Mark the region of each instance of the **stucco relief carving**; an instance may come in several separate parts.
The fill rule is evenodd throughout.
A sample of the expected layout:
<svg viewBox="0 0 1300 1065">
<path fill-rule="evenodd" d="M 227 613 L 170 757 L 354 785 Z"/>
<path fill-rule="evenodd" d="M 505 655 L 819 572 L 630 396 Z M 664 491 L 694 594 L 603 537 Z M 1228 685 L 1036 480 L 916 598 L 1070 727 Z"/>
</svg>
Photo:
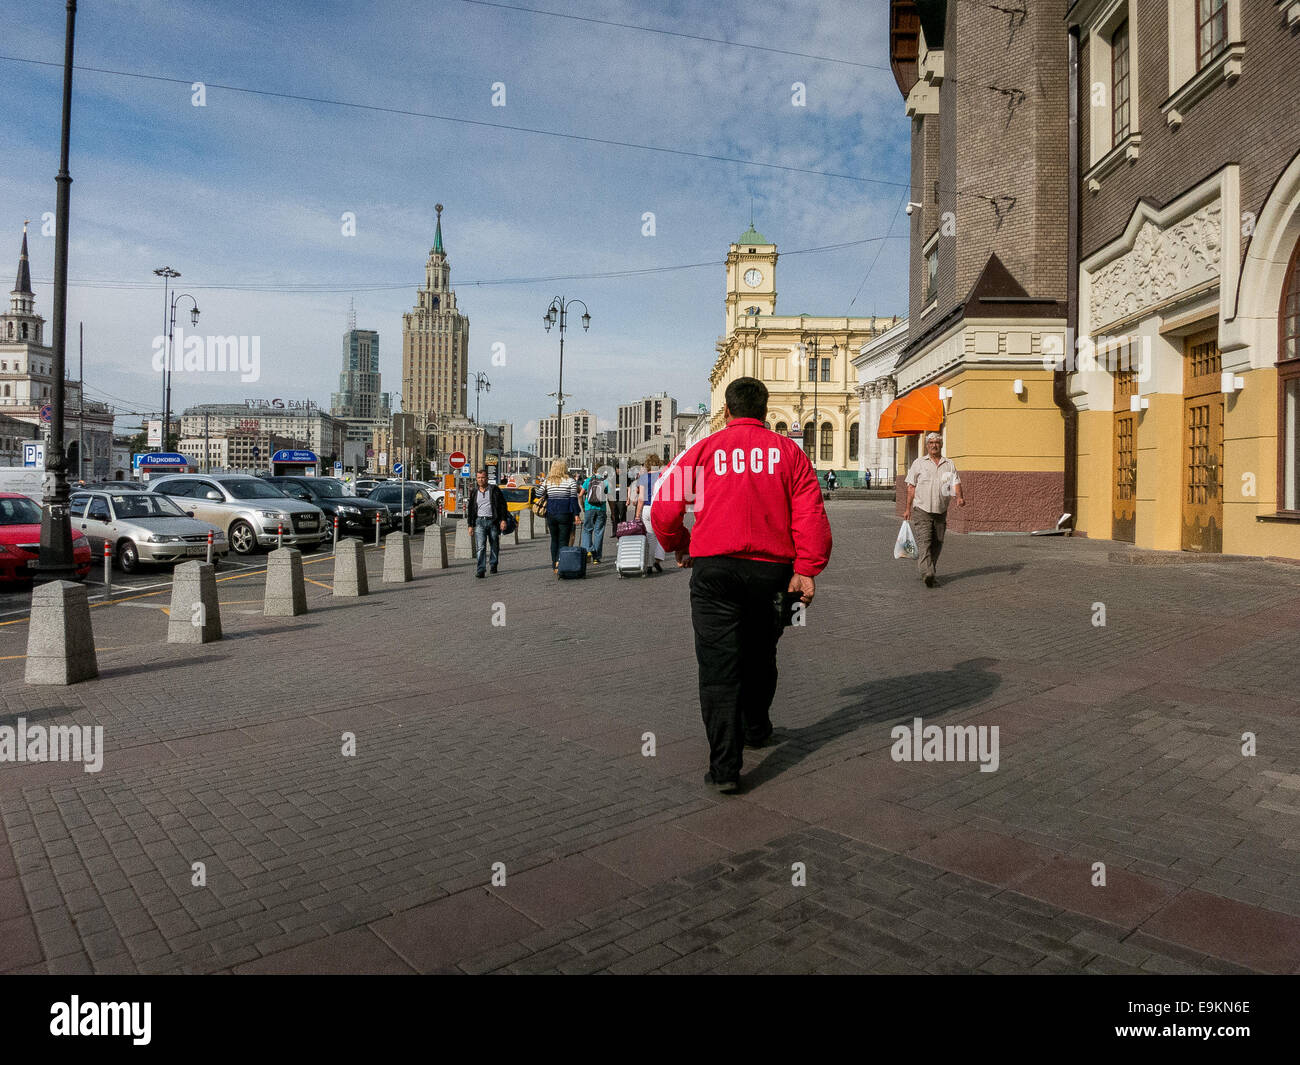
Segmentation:
<svg viewBox="0 0 1300 1065">
<path fill-rule="evenodd" d="M 1149 220 L 1141 226 L 1131 251 L 1092 274 L 1090 309 L 1094 332 L 1115 321 L 1127 317 L 1183 291 L 1219 277 L 1221 260 L 1221 206 L 1217 200 L 1164 230 Z"/>
</svg>

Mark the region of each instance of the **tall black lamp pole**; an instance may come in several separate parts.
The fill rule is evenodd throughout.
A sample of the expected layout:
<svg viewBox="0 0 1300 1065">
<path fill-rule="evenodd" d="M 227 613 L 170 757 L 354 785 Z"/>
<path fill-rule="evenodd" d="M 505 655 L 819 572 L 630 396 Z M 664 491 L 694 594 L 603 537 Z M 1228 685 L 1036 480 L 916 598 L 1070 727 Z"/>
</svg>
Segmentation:
<svg viewBox="0 0 1300 1065">
<path fill-rule="evenodd" d="M 51 433 L 46 452 L 40 546 L 37 568 L 33 578 L 37 581 L 72 579 L 75 573 L 69 512 L 69 493 L 64 446 L 64 423 L 69 203 L 71 177 L 68 170 L 76 0 L 67 0 L 60 161 L 60 169 L 57 175 L 56 242 L 53 308 L 53 383 Z"/>
</svg>

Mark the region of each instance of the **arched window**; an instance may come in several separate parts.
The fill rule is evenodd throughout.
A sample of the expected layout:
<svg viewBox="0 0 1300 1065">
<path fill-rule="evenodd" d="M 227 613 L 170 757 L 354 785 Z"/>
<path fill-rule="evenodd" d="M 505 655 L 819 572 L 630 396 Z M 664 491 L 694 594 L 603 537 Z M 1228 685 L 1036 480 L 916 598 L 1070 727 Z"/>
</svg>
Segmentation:
<svg viewBox="0 0 1300 1065">
<path fill-rule="evenodd" d="M 852 462 L 857 462 L 859 455 L 859 447 L 860 427 L 858 423 L 854 423 L 850 428 L 849 437 L 849 449 L 848 460 Z"/>
<path fill-rule="evenodd" d="M 28 323 L 23 322 L 21 326 L 21 338 L 25 340 L 28 339 Z"/>
<path fill-rule="evenodd" d="M 821 461 L 833 461 L 833 430 L 830 422 L 824 422 L 821 427 L 820 434 L 820 449 Z"/>
<path fill-rule="evenodd" d="M 803 447 L 809 459 L 815 461 L 815 427 L 814 422 L 810 421 L 805 423 L 803 430 Z"/>
<path fill-rule="evenodd" d="M 11 340 L 14 336 L 14 323 L 9 321 L 8 326 L 8 336 Z"/>
<path fill-rule="evenodd" d="M 1284 281 L 1279 312 L 1278 361 L 1279 402 L 1282 428 L 1278 443 L 1279 455 L 1279 511 L 1300 512 L 1300 240 L 1292 253 Z"/>
<path fill-rule="evenodd" d="M 774 431 L 779 434 L 786 435 L 788 431 L 787 423 L 783 421 L 776 422 L 776 425 Z"/>
</svg>

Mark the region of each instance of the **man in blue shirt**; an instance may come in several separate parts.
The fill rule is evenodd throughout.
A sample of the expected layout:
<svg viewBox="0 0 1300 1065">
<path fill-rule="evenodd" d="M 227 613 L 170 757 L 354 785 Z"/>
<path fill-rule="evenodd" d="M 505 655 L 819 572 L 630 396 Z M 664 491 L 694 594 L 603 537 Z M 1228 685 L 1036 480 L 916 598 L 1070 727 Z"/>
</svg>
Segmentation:
<svg viewBox="0 0 1300 1065">
<path fill-rule="evenodd" d="M 596 470 L 582 485 L 583 514 L 581 546 L 586 551 L 591 562 L 598 564 L 602 561 L 603 538 L 607 520 L 606 504 L 611 494 L 611 486 L 607 475 Z"/>
</svg>

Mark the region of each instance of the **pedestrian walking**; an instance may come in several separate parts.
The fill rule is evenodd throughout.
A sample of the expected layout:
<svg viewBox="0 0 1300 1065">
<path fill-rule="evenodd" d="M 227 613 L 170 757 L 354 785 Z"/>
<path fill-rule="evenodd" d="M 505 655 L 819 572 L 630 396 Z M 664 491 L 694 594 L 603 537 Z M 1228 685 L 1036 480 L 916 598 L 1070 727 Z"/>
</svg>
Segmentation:
<svg viewBox="0 0 1300 1065">
<path fill-rule="evenodd" d="M 643 471 L 633 485 L 628 509 L 632 520 L 640 519 L 646 525 L 646 533 L 650 546 L 654 572 L 661 573 L 666 555 L 652 527 L 650 511 L 655 489 L 659 479 L 663 462 L 656 453 L 651 453 L 643 462 Z"/>
<path fill-rule="evenodd" d="M 606 503 L 610 494 L 610 483 L 607 475 L 595 471 L 585 480 L 582 486 L 583 513 L 581 546 L 587 552 L 589 561 L 595 564 L 602 562 L 603 539 L 607 520 Z"/>
<path fill-rule="evenodd" d="M 580 487 L 568 472 L 567 465 L 563 459 L 558 459 L 553 462 L 541 488 L 541 496 L 546 505 L 546 519 L 548 531 L 550 535 L 553 570 L 558 569 L 559 548 L 568 545 L 576 524 L 581 521 Z"/>
<path fill-rule="evenodd" d="M 469 492 L 466 515 L 469 527 L 473 532 L 477 559 L 476 578 L 483 578 L 490 554 L 490 572 L 496 574 L 498 570 L 500 534 L 506 530 L 508 507 L 503 493 L 497 485 L 489 485 L 487 469 L 479 469 L 476 475 L 476 488 Z"/>
<path fill-rule="evenodd" d="M 872 474 L 871 469 L 864 472 L 864 480 L 865 488 L 869 489 L 871 488 Z"/>
<path fill-rule="evenodd" d="M 941 455 L 942 437 L 935 431 L 926 436 L 926 455 L 918 457 L 912 464 L 906 478 L 908 488 L 904 519 L 911 522 L 917 546 L 919 571 L 927 587 L 936 587 L 936 569 L 946 531 L 946 515 L 950 498 L 955 498 L 959 507 L 966 506 L 959 477 L 952 461 Z"/>
<path fill-rule="evenodd" d="M 614 473 L 612 479 L 613 488 L 608 502 L 609 512 L 608 521 L 615 530 L 619 524 L 627 520 L 628 501 L 631 487 L 630 478 Z"/>
<path fill-rule="evenodd" d="M 704 781 L 722 794 L 738 791 L 744 746 L 764 746 L 773 732 L 770 711 L 777 685 L 777 643 L 797 603 L 812 603 L 816 576 L 825 568 L 831 552 L 831 534 L 815 469 L 799 444 L 766 428 L 768 392 L 762 381 L 744 376 L 729 383 L 725 393 L 725 427 L 689 448 L 666 469 L 646 525 L 652 525 L 661 545 L 675 552 L 678 566 L 691 568 L 691 611 L 698 668 L 701 712 L 710 748 L 710 767 Z M 694 526 L 688 531 L 683 523 L 688 503 L 694 506 Z"/>
<path fill-rule="evenodd" d="M 838 480 L 833 470 L 827 473 L 826 478 L 826 486 L 829 491 L 835 491 L 838 487 Z"/>
</svg>

